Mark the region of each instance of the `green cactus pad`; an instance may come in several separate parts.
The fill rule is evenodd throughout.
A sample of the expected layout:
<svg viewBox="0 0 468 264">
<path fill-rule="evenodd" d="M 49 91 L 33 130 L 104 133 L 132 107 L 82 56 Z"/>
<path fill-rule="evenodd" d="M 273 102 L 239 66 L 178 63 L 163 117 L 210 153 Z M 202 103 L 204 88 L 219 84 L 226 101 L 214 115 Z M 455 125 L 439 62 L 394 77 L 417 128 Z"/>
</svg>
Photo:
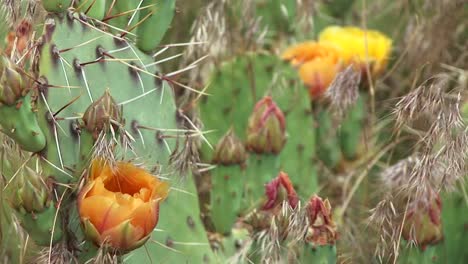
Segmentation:
<svg viewBox="0 0 468 264">
<path fill-rule="evenodd" d="M 24 150 L 34 152 L 40 152 L 46 145 L 46 138 L 39 125 L 35 114 L 32 109 L 30 96 L 26 96 L 18 100 L 18 104 L 13 106 L 1 105 L 0 108 L 0 125 L 3 127 L 2 132 L 14 139 Z"/>
<path fill-rule="evenodd" d="M 296 81 L 296 72 L 273 55 L 248 54 L 233 59 L 224 65 L 214 73 L 208 93 L 212 95 L 202 100 L 200 106 L 201 116 L 207 130 L 215 129 L 219 132 L 207 135 L 209 142 L 218 142 L 223 133 L 233 126 L 237 135 L 245 142 L 246 137 L 247 121 L 256 102 L 266 95 L 270 95 L 284 113 L 286 120 L 286 126 L 287 140 L 284 148 L 279 155 L 264 155 L 253 155 L 249 159 L 246 170 L 247 180 L 246 184 L 254 186 L 255 197 L 261 197 L 264 192 L 263 184 L 272 179 L 282 170 L 288 173 L 299 194 L 305 197 L 316 191 L 316 173 L 313 162 L 315 150 L 315 136 L 309 102 L 306 89 Z M 211 150 L 207 148 L 202 150 L 205 160 L 211 160 Z M 258 171 L 249 167 L 260 164 L 266 170 Z M 226 102 L 225 98 L 230 98 L 230 105 Z M 258 181 L 256 184 L 250 181 Z"/>
<path fill-rule="evenodd" d="M 243 187 L 245 180 L 245 171 L 241 165 L 233 165 L 229 166 L 219 165 L 213 171 L 211 175 L 212 182 L 211 203 L 211 217 L 216 231 L 222 234 L 229 234 L 233 225 L 236 220 L 241 208 L 241 204 L 243 197 Z"/>
</svg>

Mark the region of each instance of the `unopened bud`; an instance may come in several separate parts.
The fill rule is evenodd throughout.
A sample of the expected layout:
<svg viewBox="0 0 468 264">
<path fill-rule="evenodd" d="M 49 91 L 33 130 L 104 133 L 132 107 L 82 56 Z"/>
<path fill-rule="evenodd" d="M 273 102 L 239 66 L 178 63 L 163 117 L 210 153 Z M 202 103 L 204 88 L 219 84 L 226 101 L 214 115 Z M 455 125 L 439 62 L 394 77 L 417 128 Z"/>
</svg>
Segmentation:
<svg viewBox="0 0 468 264">
<path fill-rule="evenodd" d="M 270 182 L 265 185 L 265 193 L 267 197 L 267 202 L 263 205 L 263 210 L 269 210 L 281 205 L 284 200 L 287 200 L 290 206 L 294 209 L 298 206 L 299 199 L 294 188 L 292 183 L 289 178 L 287 174 L 281 171 L 278 176 Z"/>
<path fill-rule="evenodd" d="M 8 105 L 14 105 L 19 98 L 23 96 L 23 92 L 27 90 L 29 86 L 25 78 L 23 78 L 23 75 L 19 73 L 16 66 L 7 58 L 3 55 L 0 59 L 0 103 Z"/>
<path fill-rule="evenodd" d="M 103 131 L 107 131 L 110 127 L 112 125 L 112 121 L 116 122 L 120 122 L 120 112 L 118 106 L 115 101 L 110 94 L 109 90 L 106 90 L 103 96 L 96 101 L 91 104 L 87 109 L 84 114 L 83 119 L 86 128 L 92 133 L 95 138 Z"/>
<path fill-rule="evenodd" d="M 49 196 L 49 192 L 47 187 L 45 183 L 39 174 L 39 173 L 28 167 L 23 168 L 18 176 L 16 194 L 12 201 L 14 207 L 19 211 L 25 210 L 28 213 L 36 213 L 44 211 L 48 206 Z"/>
<path fill-rule="evenodd" d="M 306 242 L 311 243 L 317 246 L 330 245 L 335 244 L 337 239 L 337 235 L 336 226 L 332 218 L 331 206 L 327 198 L 324 202 L 319 196 L 315 195 L 310 198 L 310 199 L 307 205 L 307 212 L 309 220 L 309 227 L 308 232 L 306 238 Z"/>
<path fill-rule="evenodd" d="M 245 149 L 244 145 L 241 141 L 235 134 L 232 128 L 220 139 L 215 149 L 213 161 L 216 164 L 228 165 L 243 164 L 247 159 L 247 153 Z"/>
<path fill-rule="evenodd" d="M 426 195 L 426 197 L 419 197 L 409 205 L 406 215 L 402 235 L 407 241 L 413 241 L 423 249 L 430 244 L 434 244 L 442 240 L 443 236 L 441 218 L 441 204 L 440 195 L 433 191 Z"/>
<path fill-rule="evenodd" d="M 274 102 L 270 96 L 266 96 L 255 105 L 253 112 L 249 119 L 247 131 L 247 146 L 248 150 L 261 154 L 262 153 L 269 153 L 278 154 L 283 148 L 286 141 L 286 135 L 285 118 L 283 113 Z"/>
</svg>

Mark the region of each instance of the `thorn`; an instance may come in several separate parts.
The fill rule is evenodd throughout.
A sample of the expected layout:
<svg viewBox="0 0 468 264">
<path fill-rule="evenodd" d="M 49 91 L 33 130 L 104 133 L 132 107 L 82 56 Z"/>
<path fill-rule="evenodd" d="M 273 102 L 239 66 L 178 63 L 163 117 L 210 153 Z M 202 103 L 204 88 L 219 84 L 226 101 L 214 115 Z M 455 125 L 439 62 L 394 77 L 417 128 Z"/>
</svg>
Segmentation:
<svg viewBox="0 0 468 264">
<path fill-rule="evenodd" d="M 167 246 L 164 244 L 158 241 L 151 239 L 150 241 L 154 243 L 163 247 L 164 248 L 168 249 L 177 253 L 183 254 L 182 253 L 182 252 Z"/>
<path fill-rule="evenodd" d="M 63 71 L 67 86 L 69 87 L 70 86 L 69 81 L 64 65 L 64 60 L 60 55 L 59 59 L 60 57 L 60 62 L 62 70 Z M 71 93 L 71 89 L 69 89 L 69 93 Z"/>
<path fill-rule="evenodd" d="M 199 91 L 195 89 L 168 78 L 163 77 L 165 76 L 160 76 L 156 75 L 144 70 L 137 67 L 135 67 L 130 64 L 125 62 L 125 61 L 119 59 L 115 61 L 117 61 L 126 65 L 130 67 L 133 67 L 142 72 L 146 74 L 161 80 L 163 80 L 179 86 L 186 89 L 198 94 L 201 94 L 209 96 L 210 95 Z"/>
<path fill-rule="evenodd" d="M 127 104 L 139 99 L 157 90 L 157 88 L 155 88 L 151 90 L 140 95 L 136 97 L 125 101 L 118 104 L 119 106 Z"/>
<path fill-rule="evenodd" d="M 110 15 L 114 7 L 117 0 L 113 0 L 111 3 L 111 4 L 105 15 L 105 17 L 111 16 Z"/>
<path fill-rule="evenodd" d="M 170 190 L 172 190 L 186 194 L 190 195 L 191 196 L 196 197 L 196 195 L 195 194 L 182 189 L 177 188 L 173 187 L 170 187 Z"/>
<path fill-rule="evenodd" d="M 126 34 L 132 31 L 143 23 L 147 19 L 151 16 L 152 16 L 154 12 L 153 11 L 149 13 L 144 17 L 145 18 L 139 20 L 135 25 L 128 29 L 122 34 L 121 35 L 122 38 L 124 38 Z"/>
<path fill-rule="evenodd" d="M 183 55 L 183 53 L 179 53 L 179 54 L 171 56 L 155 62 L 150 63 L 144 66 L 148 67 L 152 66 L 157 65 L 164 62 L 177 58 Z"/>
<path fill-rule="evenodd" d="M 134 18 L 137 13 L 138 10 L 141 6 L 143 2 L 143 0 L 141 0 L 138 5 L 136 9 L 133 13 L 127 24 L 127 27 L 130 26 L 130 25 L 132 22 Z M 155 5 L 151 5 L 149 6 L 153 6 Z M 131 31 L 130 29 L 129 31 Z"/>
<path fill-rule="evenodd" d="M 81 67 L 96 63 L 102 62 L 105 61 L 104 59 L 100 58 L 97 59 L 92 61 L 81 63 L 80 64 Z"/>
<path fill-rule="evenodd" d="M 191 65 L 189 66 L 184 68 L 167 74 L 166 73 L 165 77 L 171 77 L 179 74 L 189 70 L 193 69 L 197 67 L 197 65 Z"/>
<path fill-rule="evenodd" d="M 53 115 L 54 118 L 63 110 L 65 109 L 72 104 L 78 100 L 81 96 L 81 94 L 79 95 L 71 100 L 71 101 L 66 104 L 62 107 L 56 112 Z"/>
<path fill-rule="evenodd" d="M 81 47 L 93 42 L 103 37 L 104 36 L 99 36 L 97 37 L 96 37 L 90 40 L 84 42 L 73 47 L 63 49 L 59 50 L 59 53 L 62 53 L 72 50 L 72 49 Z"/>
<path fill-rule="evenodd" d="M 196 125 L 189 119 L 191 118 L 188 118 L 185 114 L 181 113 L 182 117 L 198 132 L 200 136 L 210 148 L 211 149 L 213 150 L 213 147 L 206 138 Z"/>
<path fill-rule="evenodd" d="M 164 52 L 170 48 L 168 47 L 164 47 L 164 48 L 160 50 L 151 56 L 154 57 L 152 58 L 156 57 Z"/>
<path fill-rule="evenodd" d="M 203 41 L 201 42 L 195 42 L 179 43 L 169 44 L 163 45 L 158 46 L 160 47 L 178 47 L 182 46 L 197 45 L 206 44 L 209 42 L 205 42 Z"/>
<path fill-rule="evenodd" d="M 140 7 L 135 9 L 124 11 L 126 12 L 121 12 L 121 13 L 110 16 L 108 15 L 107 14 L 105 18 L 100 21 L 105 22 L 111 20 L 115 18 L 123 16 L 128 14 L 134 12 L 146 9 L 150 7 L 154 6 L 154 4 L 152 4 L 140 8 Z"/>
<path fill-rule="evenodd" d="M 84 69 L 85 68 L 81 68 L 81 71 L 83 79 L 84 80 L 88 95 L 92 103 L 94 102 L 92 97 L 90 89 L 88 85 L 87 78 L 86 80 L 86 75 Z"/>
<path fill-rule="evenodd" d="M 53 224 L 51 232 L 51 236 L 50 240 L 49 249 L 48 263 L 51 263 L 52 253 L 53 240 L 53 236 L 55 231 L 55 227 L 57 223 L 57 220 L 60 208 L 61 208 L 61 204 L 65 195 L 67 191 L 67 189 L 65 189 L 62 194 L 61 198 L 57 201 L 57 209 L 54 217 Z"/>
<path fill-rule="evenodd" d="M 91 4 L 84 13 L 85 13 L 87 16 L 90 10 L 94 5 L 96 2 L 96 0 L 92 0 L 93 2 Z M 87 0 L 83 2 L 83 5 L 89 1 L 90 0 Z"/>
</svg>

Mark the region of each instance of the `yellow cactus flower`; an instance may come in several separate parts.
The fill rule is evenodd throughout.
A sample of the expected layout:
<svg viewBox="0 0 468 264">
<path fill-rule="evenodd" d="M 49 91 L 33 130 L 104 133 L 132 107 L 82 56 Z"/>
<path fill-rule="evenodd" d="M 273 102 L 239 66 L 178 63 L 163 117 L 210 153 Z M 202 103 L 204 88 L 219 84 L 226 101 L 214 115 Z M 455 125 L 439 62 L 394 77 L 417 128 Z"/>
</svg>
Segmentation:
<svg viewBox="0 0 468 264">
<path fill-rule="evenodd" d="M 367 62 L 371 65 L 371 73 L 375 75 L 381 73 L 384 69 L 386 67 L 392 46 L 392 40 L 378 31 L 370 30 L 365 30 L 355 27 L 347 27 L 331 26 L 324 29 L 319 35 L 319 43 L 323 45 L 329 45 L 333 46 L 338 50 L 340 58 L 347 64 L 356 63 L 360 66 Z"/>
<path fill-rule="evenodd" d="M 146 171 L 129 163 L 119 162 L 113 167 L 101 160 L 95 160 L 91 166 L 89 181 L 79 194 L 78 202 L 79 214 L 84 226 L 85 232 L 90 239 L 98 245 L 106 243 L 118 250 L 125 252 L 141 246 L 149 237 L 158 222 L 159 216 L 159 203 L 166 198 L 168 191 L 168 186 Z"/>
</svg>

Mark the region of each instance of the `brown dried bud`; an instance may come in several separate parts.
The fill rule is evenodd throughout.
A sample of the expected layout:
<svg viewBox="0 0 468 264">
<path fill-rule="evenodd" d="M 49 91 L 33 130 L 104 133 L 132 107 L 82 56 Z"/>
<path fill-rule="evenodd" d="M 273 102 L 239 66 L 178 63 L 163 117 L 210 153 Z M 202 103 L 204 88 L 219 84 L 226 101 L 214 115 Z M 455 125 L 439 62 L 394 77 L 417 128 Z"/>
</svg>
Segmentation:
<svg viewBox="0 0 468 264">
<path fill-rule="evenodd" d="M 324 202 L 319 196 L 315 195 L 310 198 L 307 206 L 307 210 L 309 221 L 309 227 L 308 232 L 306 238 L 306 242 L 311 243 L 315 246 L 331 245 L 335 244 L 337 239 L 337 235 L 336 226 L 332 218 L 331 206 L 327 198 Z"/>
<path fill-rule="evenodd" d="M 247 149 L 256 153 L 271 153 L 278 154 L 283 148 L 286 141 L 286 135 L 285 118 L 283 113 L 274 102 L 270 96 L 266 96 L 255 105 L 253 112 L 249 119 L 247 131 Z"/>
<path fill-rule="evenodd" d="M 424 249 L 427 245 L 436 243 L 442 240 L 443 236 L 441 218 L 441 202 L 440 195 L 433 191 L 428 193 L 425 198 L 419 198 L 411 203 L 410 204 L 406 214 L 402 235 L 406 240 L 410 240 L 415 242 Z"/>
<path fill-rule="evenodd" d="M 88 131 L 92 132 L 95 139 L 103 131 L 107 131 L 110 127 L 112 125 L 112 121 L 116 122 L 120 122 L 120 112 L 118 106 L 110 94 L 109 90 L 106 90 L 103 96 L 96 101 L 91 104 L 84 113 L 83 120 Z"/>
<path fill-rule="evenodd" d="M 28 90 L 29 85 L 27 81 L 23 76 L 17 69 L 17 68 L 9 59 L 4 56 L 0 57 L 0 103 L 8 105 L 14 105 L 18 99 L 24 95 L 23 93 Z"/>
<path fill-rule="evenodd" d="M 245 149 L 244 145 L 241 141 L 235 134 L 232 128 L 220 139 L 216 147 L 213 160 L 213 163 L 217 164 L 228 165 L 232 165 L 243 164 L 247 159 L 247 153 Z"/>
</svg>

